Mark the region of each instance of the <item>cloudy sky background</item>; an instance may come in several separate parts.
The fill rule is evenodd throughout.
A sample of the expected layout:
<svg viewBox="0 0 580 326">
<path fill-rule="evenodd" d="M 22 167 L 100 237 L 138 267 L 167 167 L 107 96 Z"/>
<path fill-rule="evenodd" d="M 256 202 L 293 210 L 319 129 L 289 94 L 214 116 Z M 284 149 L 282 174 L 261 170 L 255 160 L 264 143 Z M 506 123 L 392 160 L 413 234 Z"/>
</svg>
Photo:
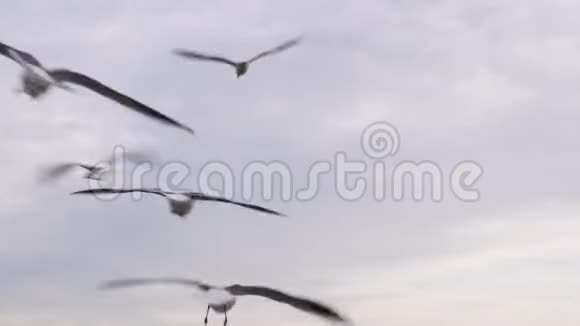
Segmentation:
<svg viewBox="0 0 580 326">
<path fill-rule="evenodd" d="M 381 1 L 196 1 L 28 1 L 4 3 L 1 41 L 36 54 L 48 67 L 65 67 L 83 72 L 133 96 L 196 129 L 196 138 L 149 120 L 82 89 L 77 95 L 55 90 L 38 103 L 10 92 L 18 83 L 18 67 L 7 59 L 0 62 L 2 137 L 0 144 L 3 181 L 0 185 L 0 324 L 8 326 L 56 325 L 63 326 L 165 326 L 202 325 L 205 306 L 186 288 L 147 288 L 108 293 L 94 289 L 102 279 L 131 276 L 194 276 L 216 284 L 263 284 L 324 300 L 348 314 L 359 325 L 375 326 L 392 325 L 577 325 L 580 321 L 580 239 L 577 134 L 580 75 L 579 2 L 570 0 L 460 1 L 399 0 Z M 51 186 L 37 184 L 38 169 L 50 163 L 69 160 L 97 161 L 110 155 L 114 145 L 121 144 L 130 149 L 155 149 L 163 161 L 187 161 L 193 174 L 183 185 L 196 190 L 195 173 L 209 161 L 222 161 L 239 173 L 251 160 L 283 161 L 293 169 L 296 186 L 303 186 L 309 166 L 316 161 L 331 160 L 338 151 L 371 164 L 359 146 L 361 130 L 374 121 L 389 121 L 401 134 L 400 152 L 385 161 L 389 167 L 403 160 L 432 160 L 448 173 L 459 161 L 474 160 L 486 171 L 477 185 L 482 197 L 478 203 L 462 203 L 454 197 L 446 183 L 443 202 L 373 201 L 371 193 L 354 203 L 341 200 L 335 192 L 331 176 L 322 177 L 320 193 L 312 202 L 254 200 L 287 213 L 292 218 L 280 219 L 221 205 L 203 204 L 184 222 L 169 214 L 165 202 L 157 197 L 135 203 L 126 197 L 107 204 L 88 197 L 71 197 L 67 193 L 87 187 L 86 182 L 72 175 Z M 230 66 L 187 61 L 171 56 L 170 49 L 180 47 L 211 51 L 242 59 L 300 33 L 306 35 L 302 46 L 252 65 L 248 75 L 238 80 Z M 232 325 L 325 325 L 323 321 L 261 299 L 243 298 L 230 315 Z M 210 323 L 221 326 L 222 316 L 212 315 Z"/>
</svg>

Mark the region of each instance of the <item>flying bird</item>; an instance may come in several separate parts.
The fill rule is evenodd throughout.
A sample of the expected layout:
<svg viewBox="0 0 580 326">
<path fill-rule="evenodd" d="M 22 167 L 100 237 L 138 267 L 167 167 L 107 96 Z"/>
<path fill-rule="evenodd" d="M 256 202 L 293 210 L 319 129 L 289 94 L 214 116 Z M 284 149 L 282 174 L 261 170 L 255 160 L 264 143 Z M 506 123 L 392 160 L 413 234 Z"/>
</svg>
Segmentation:
<svg viewBox="0 0 580 326">
<path fill-rule="evenodd" d="M 66 69 L 47 69 L 33 55 L 2 43 L 0 43 L 0 54 L 5 56 L 19 64 L 23 68 L 20 76 L 22 85 L 20 88 L 15 89 L 15 92 L 28 94 L 31 99 L 38 99 L 49 91 L 52 87 L 56 87 L 70 91 L 73 90 L 67 85 L 70 83 L 85 87 L 124 106 L 151 118 L 161 122 L 184 130 L 193 134 L 194 132 L 191 128 L 165 115 L 142 103 L 115 90 L 88 76 Z"/>
<path fill-rule="evenodd" d="M 112 171 L 115 167 L 120 159 L 125 159 L 136 164 L 149 161 L 149 155 L 143 152 L 133 152 L 123 151 L 120 158 L 114 154 L 110 159 L 93 164 L 89 164 L 80 162 L 69 162 L 56 164 L 43 170 L 41 176 L 41 181 L 46 182 L 52 181 L 63 176 L 65 174 L 76 168 L 83 168 L 86 172 L 83 178 L 101 181 L 103 179 L 104 175 Z"/>
<path fill-rule="evenodd" d="M 233 66 L 236 70 L 237 79 L 239 78 L 247 72 L 250 64 L 255 61 L 264 57 L 278 53 L 295 46 L 301 42 L 302 37 L 298 37 L 287 41 L 269 50 L 263 52 L 246 61 L 239 61 L 237 62 L 220 56 L 210 55 L 183 49 L 175 49 L 174 54 L 190 59 L 219 62 Z"/>
<path fill-rule="evenodd" d="M 79 162 L 73 162 L 69 163 L 63 163 L 57 164 L 43 171 L 41 180 L 44 182 L 53 181 L 53 180 L 61 177 L 65 174 L 76 168 L 80 167 L 86 171 L 84 178 L 88 179 L 97 180 L 102 180 L 103 175 L 110 169 L 110 166 L 104 162 L 97 164 L 92 165 Z"/>
<path fill-rule="evenodd" d="M 98 189 L 91 189 L 79 191 L 71 193 L 72 195 L 81 194 L 113 194 L 139 192 L 153 194 L 164 197 L 168 200 L 171 213 L 183 218 L 191 212 L 196 201 L 211 201 L 231 204 L 272 215 L 285 216 L 285 215 L 279 212 L 259 206 L 251 204 L 243 203 L 220 197 L 212 196 L 196 192 L 173 192 L 163 191 L 159 189 L 122 189 L 100 188 Z"/>
<path fill-rule="evenodd" d="M 159 284 L 168 284 L 192 287 L 202 292 L 207 296 L 208 304 L 204 324 L 207 325 L 210 308 L 214 311 L 225 315 L 224 326 L 227 325 L 228 320 L 227 316 L 227 312 L 231 310 L 236 303 L 236 297 L 249 295 L 263 297 L 271 300 L 289 305 L 304 312 L 318 316 L 332 322 L 348 324 L 349 320 L 333 309 L 322 303 L 309 299 L 288 294 L 272 288 L 260 286 L 246 286 L 237 284 L 224 287 L 213 286 L 196 280 L 176 278 L 143 278 L 139 279 L 120 279 L 107 281 L 101 284 L 100 289 L 112 289 Z"/>
</svg>

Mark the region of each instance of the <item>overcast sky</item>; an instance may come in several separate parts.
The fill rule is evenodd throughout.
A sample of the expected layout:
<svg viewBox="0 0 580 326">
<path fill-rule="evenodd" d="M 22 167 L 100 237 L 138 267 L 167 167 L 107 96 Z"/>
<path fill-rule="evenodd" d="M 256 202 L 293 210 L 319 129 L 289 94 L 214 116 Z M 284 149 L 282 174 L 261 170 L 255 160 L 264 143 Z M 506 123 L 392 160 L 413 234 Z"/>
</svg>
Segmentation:
<svg viewBox="0 0 580 326">
<path fill-rule="evenodd" d="M 19 84 L 19 67 L 8 59 L 0 61 L 1 156 L 3 181 L 0 185 L 0 326 L 179 326 L 204 324 L 205 303 L 185 288 L 146 288 L 104 293 L 95 290 L 99 281 L 119 277 L 183 276 L 223 285 L 234 283 L 267 285 L 328 302 L 361 325 L 447 326 L 472 325 L 538 326 L 549 325 L 571 326 L 580 324 L 580 231 L 578 131 L 580 94 L 580 3 L 570 0 L 458 1 L 434 0 L 199 1 L 107 0 L 89 2 L 22 0 L 2 3 L 1 41 L 34 54 L 48 67 L 64 67 L 85 73 L 152 106 L 196 129 L 196 137 L 144 118 L 80 87 L 76 95 L 55 89 L 38 103 L 11 91 Z M 291 168 L 295 187 L 303 187 L 312 163 L 333 160 L 339 151 L 352 160 L 375 163 L 360 147 L 361 134 L 367 125 L 384 120 L 396 128 L 400 137 L 399 152 L 381 162 L 391 169 L 401 161 L 431 161 L 438 164 L 446 177 L 442 202 L 385 199 L 376 203 L 370 190 L 358 201 L 345 201 L 335 192 L 333 174 L 320 177 L 318 196 L 308 201 L 254 198 L 254 202 L 285 212 L 289 219 L 266 216 L 234 207 L 202 203 L 184 222 L 171 214 L 162 198 L 146 197 L 137 203 L 126 197 L 108 203 L 67 193 L 88 187 L 79 170 L 52 185 L 38 185 L 38 170 L 52 163 L 73 160 L 92 162 L 109 157 L 115 145 L 156 151 L 161 163 L 176 161 L 188 164 L 192 174 L 181 187 L 199 190 L 196 176 L 205 164 L 218 161 L 229 166 L 239 182 L 244 166 L 254 161 L 281 161 Z M 324 321 L 259 298 L 241 298 L 229 317 L 233 326 L 270 325 L 291 326 L 326 325 Z M 306 37 L 300 46 L 251 65 L 249 73 L 238 80 L 231 66 L 182 60 L 170 54 L 173 47 L 191 48 L 242 60 L 301 33 Z M 460 202 L 450 190 L 447 177 L 457 163 L 467 160 L 477 162 L 485 171 L 476 184 L 482 198 L 476 202 Z M 223 316 L 211 315 L 210 324 L 221 325 Z M 374 178 L 368 173 L 363 176 L 372 187 Z M 146 185 L 157 187 L 151 174 Z M 233 197 L 243 198 L 238 188 Z"/>
</svg>

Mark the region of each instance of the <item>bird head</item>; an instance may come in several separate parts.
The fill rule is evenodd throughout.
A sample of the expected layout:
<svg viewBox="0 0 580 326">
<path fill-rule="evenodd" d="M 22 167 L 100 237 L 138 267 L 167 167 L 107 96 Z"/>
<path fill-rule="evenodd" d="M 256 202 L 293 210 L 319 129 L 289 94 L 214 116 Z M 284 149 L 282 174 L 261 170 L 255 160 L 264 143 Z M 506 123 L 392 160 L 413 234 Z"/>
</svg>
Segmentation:
<svg viewBox="0 0 580 326">
<path fill-rule="evenodd" d="M 171 212 L 172 213 L 180 217 L 180 218 L 184 218 L 192 211 L 193 207 L 193 200 L 192 200 L 188 198 L 181 198 L 177 197 L 179 198 L 168 198 Z"/>
<path fill-rule="evenodd" d="M 246 73 L 248 69 L 248 63 L 246 62 L 241 62 L 237 64 L 236 69 L 236 74 L 238 79 Z"/>
</svg>

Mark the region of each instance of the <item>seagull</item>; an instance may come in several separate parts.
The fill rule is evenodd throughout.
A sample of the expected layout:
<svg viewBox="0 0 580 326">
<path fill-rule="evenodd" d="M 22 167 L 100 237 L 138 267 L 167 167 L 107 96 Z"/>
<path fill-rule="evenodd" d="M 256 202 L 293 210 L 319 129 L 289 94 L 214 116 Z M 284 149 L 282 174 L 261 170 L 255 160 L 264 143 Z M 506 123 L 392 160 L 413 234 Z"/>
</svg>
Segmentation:
<svg viewBox="0 0 580 326">
<path fill-rule="evenodd" d="M 263 52 L 246 61 L 242 61 L 238 62 L 219 56 L 209 55 L 193 51 L 182 49 L 175 49 L 174 54 L 181 56 L 185 58 L 200 60 L 211 61 L 227 64 L 233 66 L 236 70 L 237 79 L 239 78 L 247 72 L 249 67 L 250 63 L 267 56 L 281 52 L 295 46 L 301 42 L 302 37 L 298 37 L 287 41 L 269 50 Z"/>
<path fill-rule="evenodd" d="M 218 313 L 223 313 L 225 317 L 223 325 L 227 325 L 228 320 L 227 313 L 235 305 L 237 296 L 251 295 L 264 297 L 268 299 L 289 305 L 304 312 L 312 314 L 332 322 L 341 323 L 350 323 L 346 318 L 331 308 L 323 304 L 313 300 L 301 297 L 293 296 L 272 288 L 260 286 L 246 286 L 237 284 L 224 287 L 213 286 L 196 280 L 177 278 L 143 278 L 139 279 L 120 279 L 107 281 L 101 284 L 100 289 L 113 289 L 146 285 L 165 284 L 169 284 L 193 287 L 207 295 L 208 303 L 204 324 L 207 325 L 210 309 Z"/>
<path fill-rule="evenodd" d="M 158 195 L 166 198 L 169 202 L 171 213 L 183 218 L 191 212 L 196 201 L 210 201 L 227 203 L 262 212 L 268 214 L 282 216 L 286 216 L 279 212 L 255 205 L 243 203 L 220 197 L 212 196 L 201 193 L 193 192 L 173 192 L 163 191 L 159 189 L 122 189 L 101 188 L 97 189 L 91 189 L 74 192 L 70 195 L 83 194 L 106 194 L 127 193 L 138 192 Z"/>
<path fill-rule="evenodd" d="M 70 91 L 74 91 L 66 84 L 69 83 L 80 85 L 133 110 L 164 123 L 184 130 L 192 134 L 195 132 L 189 127 L 113 89 L 85 75 L 66 69 L 47 69 L 32 55 L 26 52 L 22 51 L 0 42 L 0 54 L 5 56 L 19 64 L 22 68 L 21 79 L 22 86 L 14 90 L 17 93 L 24 93 L 30 96 L 31 99 L 38 99 L 49 91 L 51 87 L 56 87 Z"/>
<path fill-rule="evenodd" d="M 43 172 L 42 181 L 51 181 L 62 176 L 70 171 L 74 168 L 80 167 L 86 171 L 84 178 L 94 180 L 102 180 L 103 175 L 111 169 L 111 166 L 106 162 L 102 162 L 94 165 L 77 162 L 71 162 L 69 163 L 61 163 L 53 166 Z"/>
<path fill-rule="evenodd" d="M 42 171 L 41 180 L 45 182 L 52 181 L 57 178 L 61 177 L 75 168 L 81 168 L 87 171 L 85 172 L 84 178 L 98 181 L 102 180 L 104 175 L 112 171 L 116 165 L 118 157 L 114 154 L 109 160 L 99 162 L 95 164 L 88 164 L 80 162 L 69 162 L 56 164 Z M 121 155 L 120 159 L 126 159 L 134 163 L 141 163 L 149 160 L 147 154 L 140 152 L 127 152 L 123 151 Z"/>
</svg>

